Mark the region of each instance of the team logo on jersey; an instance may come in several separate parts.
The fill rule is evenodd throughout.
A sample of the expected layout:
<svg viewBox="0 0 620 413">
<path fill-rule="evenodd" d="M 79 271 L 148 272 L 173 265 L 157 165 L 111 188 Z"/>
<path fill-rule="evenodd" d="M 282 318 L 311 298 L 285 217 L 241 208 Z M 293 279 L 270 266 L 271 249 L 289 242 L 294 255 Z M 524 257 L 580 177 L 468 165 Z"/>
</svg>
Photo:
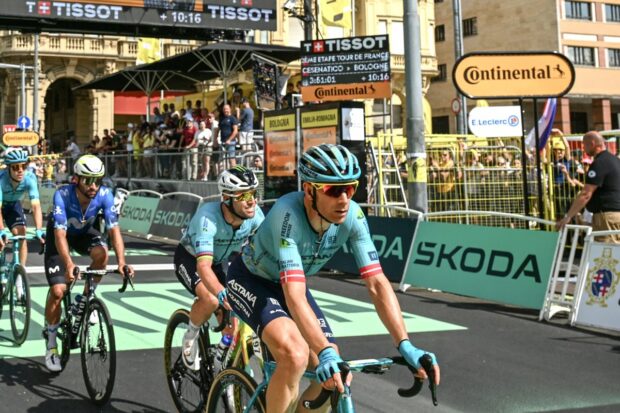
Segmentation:
<svg viewBox="0 0 620 413">
<path fill-rule="evenodd" d="M 378 253 L 375 251 L 370 251 L 368 253 L 370 260 L 375 261 L 379 260 L 378 259 Z"/>
<path fill-rule="evenodd" d="M 595 178 L 596 176 L 596 171 L 594 170 L 589 170 L 588 173 L 588 177 L 591 178 Z"/>
<path fill-rule="evenodd" d="M 364 214 L 362 210 L 358 210 L 356 218 L 359 220 L 364 218 Z"/>
<path fill-rule="evenodd" d="M 56 206 L 54 209 L 54 215 L 62 215 L 62 208 L 61 210 L 60 206 Z"/>
<path fill-rule="evenodd" d="M 291 243 L 286 239 L 282 238 L 280 242 L 280 247 L 284 248 L 292 246 L 291 245 Z"/>
</svg>

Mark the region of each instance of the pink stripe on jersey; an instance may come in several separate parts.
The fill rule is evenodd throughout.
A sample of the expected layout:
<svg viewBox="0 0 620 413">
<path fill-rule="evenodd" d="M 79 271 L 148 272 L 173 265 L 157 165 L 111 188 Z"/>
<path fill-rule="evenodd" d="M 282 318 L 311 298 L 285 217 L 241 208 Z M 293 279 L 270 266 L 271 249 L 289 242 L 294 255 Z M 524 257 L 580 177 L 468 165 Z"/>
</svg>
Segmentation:
<svg viewBox="0 0 620 413">
<path fill-rule="evenodd" d="M 280 272 L 280 283 L 283 284 L 289 282 L 306 282 L 305 274 L 304 274 L 303 270 L 286 270 Z"/>
<path fill-rule="evenodd" d="M 363 267 L 359 269 L 361 278 L 364 279 L 378 275 L 383 273 L 380 263 L 374 263 L 367 266 Z"/>
</svg>

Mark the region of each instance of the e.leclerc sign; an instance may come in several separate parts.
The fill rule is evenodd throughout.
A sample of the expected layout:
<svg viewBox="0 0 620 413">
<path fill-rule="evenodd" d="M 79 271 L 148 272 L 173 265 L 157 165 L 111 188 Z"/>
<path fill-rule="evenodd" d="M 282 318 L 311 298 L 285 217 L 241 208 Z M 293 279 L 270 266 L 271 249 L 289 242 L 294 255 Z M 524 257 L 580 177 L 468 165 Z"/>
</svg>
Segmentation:
<svg viewBox="0 0 620 413">
<path fill-rule="evenodd" d="M 474 107 L 471 111 L 468 118 L 468 125 L 470 130 L 475 136 L 484 137 L 508 137 L 521 136 L 523 131 L 520 106 L 490 106 L 486 107 Z"/>
<path fill-rule="evenodd" d="M 572 63 L 562 54 L 554 52 L 481 52 L 467 54 L 461 57 L 456 63 L 453 70 L 453 81 L 460 93 L 472 99 L 507 98 L 516 98 L 520 97 L 531 98 L 546 98 L 563 96 L 571 89 L 575 78 L 575 72 Z"/>
</svg>

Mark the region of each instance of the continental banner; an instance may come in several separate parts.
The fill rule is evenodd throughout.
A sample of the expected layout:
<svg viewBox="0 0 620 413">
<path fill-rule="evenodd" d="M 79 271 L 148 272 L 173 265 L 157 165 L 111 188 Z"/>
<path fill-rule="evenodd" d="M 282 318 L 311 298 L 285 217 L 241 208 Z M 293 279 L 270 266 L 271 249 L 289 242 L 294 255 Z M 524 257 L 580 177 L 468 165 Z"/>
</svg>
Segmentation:
<svg viewBox="0 0 620 413">
<path fill-rule="evenodd" d="M 129 195 L 129 196 L 122 205 L 119 223 L 122 230 L 134 232 L 145 235 L 150 233 L 151 225 L 160 200 L 159 198 L 149 197 L 145 197 Z"/>
<path fill-rule="evenodd" d="M 150 230 L 150 234 L 160 237 L 176 240 L 180 240 L 182 234 L 182 230 L 186 227 L 197 208 L 199 203 L 197 200 L 189 200 L 185 199 L 181 200 L 161 199 L 154 214 L 152 224 Z"/>
<path fill-rule="evenodd" d="M 407 257 L 417 222 L 417 220 L 401 218 L 391 218 L 368 216 L 367 219 L 374 244 L 377 250 L 382 268 L 387 277 L 392 281 L 396 282 L 400 281 L 404 272 Z M 359 269 L 355 262 L 349 243 L 346 243 L 324 267 L 352 274 L 359 274 Z"/>
<path fill-rule="evenodd" d="M 558 242 L 559 232 L 550 232 L 439 223 L 425 221 L 420 223 L 409 258 L 403 282 L 414 286 L 430 288 L 504 303 L 532 309 L 542 309 Z"/>
<path fill-rule="evenodd" d="M 592 326 L 611 330 L 620 331 L 620 290 L 619 286 L 620 276 L 620 246 L 594 242 L 590 249 L 588 259 L 588 271 L 585 275 L 581 292 L 578 298 L 576 317 L 575 322 L 580 325 Z"/>
</svg>

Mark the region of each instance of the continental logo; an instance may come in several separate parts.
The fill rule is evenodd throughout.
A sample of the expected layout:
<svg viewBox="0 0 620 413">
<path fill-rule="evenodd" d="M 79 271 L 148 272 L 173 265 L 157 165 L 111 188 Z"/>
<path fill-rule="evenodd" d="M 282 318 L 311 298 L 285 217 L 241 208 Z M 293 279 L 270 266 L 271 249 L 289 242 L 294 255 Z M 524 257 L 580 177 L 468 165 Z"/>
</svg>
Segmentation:
<svg viewBox="0 0 620 413">
<path fill-rule="evenodd" d="M 352 99 L 379 98 L 390 98 L 392 93 L 391 84 L 388 80 L 384 82 L 352 83 L 348 84 L 325 85 L 302 87 L 302 97 L 305 102 L 322 101 L 339 101 Z"/>
<path fill-rule="evenodd" d="M 471 98 L 508 98 L 531 97 L 558 97 L 568 93 L 574 82 L 575 73 L 573 65 L 564 55 L 553 52 L 511 53 L 507 52 L 491 52 L 487 53 L 474 53 L 466 55 L 457 61 L 453 70 L 453 80 L 456 87 L 462 94 Z"/>
<path fill-rule="evenodd" d="M 358 95 L 363 94 L 363 95 L 372 94 L 376 92 L 374 85 L 370 84 L 368 85 L 360 86 L 344 87 L 340 86 L 326 87 L 318 87 L 314 92 L 315 97 L 321 101 L 327 97 L 349 97 Z"/>
</svg>

